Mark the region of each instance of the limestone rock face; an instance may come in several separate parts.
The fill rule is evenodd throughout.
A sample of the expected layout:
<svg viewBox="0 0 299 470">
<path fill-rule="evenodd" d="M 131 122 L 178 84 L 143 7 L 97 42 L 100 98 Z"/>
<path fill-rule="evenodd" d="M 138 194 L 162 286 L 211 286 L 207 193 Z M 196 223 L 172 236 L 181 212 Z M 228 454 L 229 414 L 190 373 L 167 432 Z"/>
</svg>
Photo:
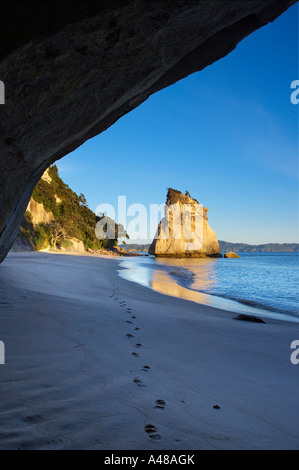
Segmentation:
<svg viewBox="0 0 299 470">
<path fill-rule="evenodd" d="M 49 223 L 55 220 L 54 216 L 51 211 L 46 211 L 43 204 L 37 202 L 32 198 L 31 198 L 27 207 L 27 210 L 31 213 L 32 217 L 32 221 L 34 225 L 36 225 L 43 222 L 45 223 Z"/>
<path fill-rule="evenodd" d="M 36 225 L 43 222 L 44 223 L 50 223 L 55 220 L 53 213 L 51 211 L 47 211 L 42 203 L 39 203 L 32 198 L 31 197 L 26 210 L 30 212 L 32 217 L 32 221 L 33 225 Z M 52 179 L 47 169 L 43 174 L 41 178 L 45 181 L 51 184 L 52 180 Z"/>
<path fill-rule="evenodd" d="M 63 249 L 60 250 L 63 251 L 71 253 L 84 253 L 85 251 L 84 243 L 81 241 L 74 238 L 70 238 L 72 239 L 69 239 L 70 244 L 67 248 Z"/>
<path fill-rule="evenodd" d="M 5 84 L 5 104 L 0 104 L 0 262 L 4 259 L 16 236 L 32 192 L 45 169 L 56 160 L 71 152 L 87 140 L 105 130 L 122 116 L 135 108 L 155 92 L 174 83 L 192 73 L 201 70 L 231 52 L 241 40 L 259 28 L 274 20 L 297 0 L 204 1 L 192 0 L 145 2 L 141 0 L 113 1 L 76 0 L 72 1 L 50 0 L 46 2 L 12 0 L 2 0 L 0 20 L 0 80 Z"/>
<path fill-rule="evenodd" d="M 208 209 L 199 204 L 197 200 L 189 196 L 184 195 L 179 191 L 169 188 L 166 201 L 164 218 L 160 222 L 156 235 L 149 249 L 149 254 L 162 257 L 221 257 L 219 246 L 215 233 L 208 224 L 208 219 L 207 215 Z"/>
<path fill-rule="evenodd" d="M 241 257 L 237 254 L 233 252 L 227 252 L 229 253 L 225 253 L 224 256 L 226 258 L 239 258 Z"/>
</svg>

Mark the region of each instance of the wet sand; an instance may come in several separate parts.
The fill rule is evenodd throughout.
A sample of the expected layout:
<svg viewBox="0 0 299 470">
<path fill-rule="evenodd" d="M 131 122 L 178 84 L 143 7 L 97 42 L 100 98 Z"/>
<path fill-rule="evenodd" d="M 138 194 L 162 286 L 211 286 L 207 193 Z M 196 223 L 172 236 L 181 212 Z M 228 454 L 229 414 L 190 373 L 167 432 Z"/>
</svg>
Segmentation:
<svg viewBox="0 0 299 470">
<path fill-rule="evenodd" d="M 5 449 L 221 449 L 299 449 L 299 432 L 298 367 L 290 363 L 290 343 L 299 337 L 299 325 L 267 319 L 266 324 L 237 321 L 234 313 L 167 296 L 118 277 L 119 259 L 106 257 L 33 253 L 11 253 L 0 267 L 0 338 L 5 344 L 5 365 L 0 365 L 1 402 L 0 407 L 0 448 Z"/>
</svg>

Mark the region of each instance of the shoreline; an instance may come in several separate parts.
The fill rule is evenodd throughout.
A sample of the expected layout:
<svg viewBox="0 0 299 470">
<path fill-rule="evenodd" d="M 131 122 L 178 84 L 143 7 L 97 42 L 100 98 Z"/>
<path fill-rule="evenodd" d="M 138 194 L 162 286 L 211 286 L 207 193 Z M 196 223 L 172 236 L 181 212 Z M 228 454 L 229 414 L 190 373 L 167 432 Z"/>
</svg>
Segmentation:
<svg viewBox="0 0 299 470">
<path fill-rule="evenodd" d="M 299 336 L 299 329 L 290 323 L 272 320 L 259 324 L 234 320 L 231 312 L 164 295 L 121 278 L 117 273 L 119 259 L 106 256 L 37 253 L 10 253 L 0 268 L 1 303 L 0 316 L 0 339 L 4 341 L 6 349 L 6 364 L 0 368 L 2 394 L 0 418 L 0 449 L 110 449 L 119 450 L 142 449 L 156 450 L 235 449 L 299 449 L 297 382 L 298 370 L 290 361 L 290 343 Z M 145 431 L 148 424 L 155 426 L 155 440 Z M 155 400 L 162 400 L 166 404 L 158 408 Z"/>
<path fill-rule="evenodd" d="M 147 270 L 143 265 L 142 269 L 139 265 L 139 273 L 136 269 L 136 264 L 132 266 L 132 263 L 127 265 L 126 260 L 120 260 L 120 266 L 122 269 L 118 271 L 120 276 L 124 279 L 139 284 L 168 296 L 172 296 L 194 302 L 202 305 L 209 306 L 223 310 L 229 311 L 236 314 L 241 314 L 253 316 L 258 316 L 267 319 L 274 319 L 299 324 L 299 317 L 287 312 L 283 312 L 278 309 L 271 308 L 270 306 L 255 303 L 252 301 L 247 301 L 229 297 L 224 295 L 211 294 L 193 289 L 189 286 L 184 285 L 179 279 L 177 279 L 168 272 L 167 267 L 162 265 L 153 267 L 148 267 L 149 274 L 151 271 L 155 272 L 151 280 L 143 274 L 143 281 L 140 280 L 140 272 Z M 188 267 L 180 268 L 186 270 L 190 275 L 189 282 L 193 273 Z M 136 261 L 142 263 L 141 259 Z"/>
<path fill-rule="evenodd" d="M 299 318 L 288 312 L 283 312 L 264 305 L 255 303 L 250 301 L 241 300 L 236 298 L 226 297 L 224 295 L 210 294 L 200 291 L 195 290 L 188 286 L 186 287 L 177 280 L 176 281 L 180 288 L 177 293 L 172 293 L 158 289 L 154 289 L 147 283 L 143 283 L 135 279 L 129 274 L 130 269 L 122 266 L 126 261 L 131 260 L 142 262 L 142 258 L 147 260 L 149 255 L 138 254 L 136 255 L 129 254 L 127 257 L 124 253 L 112 252 L 107 253 L 83 252 L 64 252 L 43 250 L 45 251 L 33 251 L 28 253 L 43 253 L 56 255 L 79 256 L 84 256 L 107 259 L 115 259 L 119 264 L 122 269 L 118 271 L 119 276 L 131 282 L 141 285 L 167 296 L 174 296 L 178 298 L 223 310 L 238 314 L 238 313 L 253 316 L 258 315 L 264 318 L 293 323 L 299 323 Z M 29 252 L 21 251 L 12 251 L 11 253 L 23 254 Z M 172 278 L 169 275 L 167 282 Z M 188 268 L 183 268 L 185 269 L 192 273 Z M 125 275 L 127 270 L 129 275 Z M 245 305 L 245 309 L 241 308 Z"/>
<path fill-rule="evenodd" d="M 122 269 L 122 271 L 118 270 L 119 276 L 126 280 L 146 287 L 167 296 L 185 300 L 205 306 L 219 309 L 233 314 L 258 315 L 268 320 L 274 320 L 299 324 L 299 317 L 297 317 L 288 312 L 281 312 L 265 305 L 260 307 L 256 304 L 249 305 L 251 301 L 243 301 L 236 298 L 225 297 L 224 295 L 210 294 L 192 289 L 192 288 L 181 285 L 177 279 L 176 282 L 179 287 L 178 292 L 163 291 L 141 282 L 141 283 L 129 276 L 123 275 L 128 268 L 123 268 L 122 265 L 128 260 L 138 261 L 142 262 L 142 258 L 147 259 L 149 255 L 137 255 L 138 259 L 136 259 L 135 255 L 129 255 L 126 257 L 125 255 L 94 253 L 88 252 L 82 253 L 70 252 L 60 253 L 55 251 L 51 252 L 46 251 L 43 253 L 67 255 L 88 256 L 97 258 L 112 259 L 118 261 L 119 265 Z M 187 268 L 183 268 L 188 270 L 192 275 L 192 272 Z M 169 275 L 167 281 L 171 279 Z M 245 309 L 241 310 L 244 305 Z M 220 298 L 220 302 L 216 301 Z M 187 291 L 187 294 L 183 294 Z"/>
</svg>

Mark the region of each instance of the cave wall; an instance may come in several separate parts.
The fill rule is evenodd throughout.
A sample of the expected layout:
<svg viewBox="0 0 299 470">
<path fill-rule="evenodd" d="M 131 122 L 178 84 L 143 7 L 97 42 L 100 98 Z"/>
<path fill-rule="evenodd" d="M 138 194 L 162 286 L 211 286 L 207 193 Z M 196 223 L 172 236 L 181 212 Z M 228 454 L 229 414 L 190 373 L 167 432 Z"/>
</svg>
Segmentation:
<svg viewBox="0 0 299 470">
<path fill-rule="evenodd" d="M 162 0 L 158 2 L 135 0 L 122 1 L 114 0 L 56 1 L 2 0 L 0 7 L 0 79 L 5 83 L 5 104 L 0 106 L 0 147 L 1 151 L 0 170 L 0 262 L 4 259 L 14 240 L 33 189 L 46 168 L 56 160 L 71 152 L 83 143 L 106 129 L 122 116 L 139 105 L 153 93 L 174 83 L 192 73 L 200 70 L 232 51 L 241 40 L 257 29 L 274 20 L 297 0 L 176 0 Z"/>
</svg>

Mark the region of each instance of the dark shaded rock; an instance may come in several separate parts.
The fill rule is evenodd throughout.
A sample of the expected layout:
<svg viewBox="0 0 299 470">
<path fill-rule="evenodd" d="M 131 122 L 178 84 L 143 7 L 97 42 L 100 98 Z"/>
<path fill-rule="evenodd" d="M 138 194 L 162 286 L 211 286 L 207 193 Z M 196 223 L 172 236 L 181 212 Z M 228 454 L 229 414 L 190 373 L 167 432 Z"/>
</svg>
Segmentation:
<svg viewBox="0 0 299 470">
<path fill-rule="evenodd" d="M 269 0 L 200 2 L 196 0 L 162 0 L 158 2 L 107 0 L 64 1 L 52 0 L 45 2 L 30 0 L 2 0 L 0 20 L 0 78 L 5 84 L 6 103 L 0 106 L 0 146 L 1 150 L 0 177 L 0 262 L 4 259 L 16 236 L 33 189 L 46 168 L 52 163 L 75 149 L 87 140 L 105 130 L 122 116 L 135 108 L 155 92 L 174 83 L 192 73 L 201 70 L 232 51 L 241 40 L 259 28 L 276 18 L 297 0 Z"/>
<path fill-rule="evenodd" d="M 244 321 L 246 321 L 258 323 L 266 323 L 266 322 L 258 317 L 254 316 L 247 315 L 243 314 L 239 314 L 236 318 L 235 316 L 234 319 Z"/>
</svg>

